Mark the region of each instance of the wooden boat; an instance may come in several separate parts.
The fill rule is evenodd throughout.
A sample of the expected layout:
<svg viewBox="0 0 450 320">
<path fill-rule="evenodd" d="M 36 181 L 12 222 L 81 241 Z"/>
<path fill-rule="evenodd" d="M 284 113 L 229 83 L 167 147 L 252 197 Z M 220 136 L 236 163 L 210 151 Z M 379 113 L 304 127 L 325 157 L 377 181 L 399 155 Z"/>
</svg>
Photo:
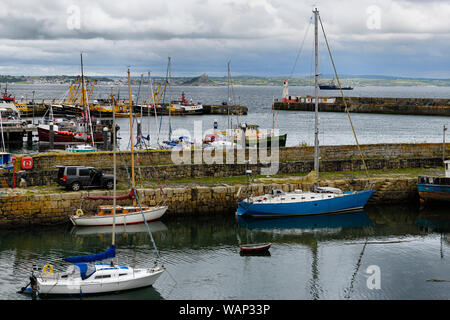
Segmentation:
<svg viewBox="0 0 450 320">
<path fill-rule="evenodd" d="M 446 160 L 444 163 L 445 167 L 445 177 L 433 176 L 418 176 L 418 191 L 420 199 L 422 204 L 430 200 L 433 201 L 450 201 L 450 160 Z"/>
<path fill-rule="evenodd" d="M 168 207 L 164 206 L 142 207 L 142 212 L 140 206 L 116 206 L 115 225 L 127 225 L 155 221 L 161 218 L 162 215 L 167 211 Z M 81 211 L 77 210 L 77 214 L 70 216 L 70 221 L 76 226 L 112 226 L 114 217 L 113 214 L 113 206 L 109 205 L 98 206 L 98 212 L 95 214 L 85 214 Z"/>
<path fill-rule="evenodd" d="M 240 247 L 241 252 L 250 253 L 254 253 L 266 251 L 271 247 L 271 243 L 260 243 L 258 244 L 241 244 Z"/>
<path fill-rule="evenodd" d="M 167 211 L 168 206 L 164 205 L 150 206 L 145 206 L 137 205 L 136 200 L 137 196 L 134 188 L 135 184 L 134 164 L 132 132 L 132 120 L 130 114 L 131 159 L 131 189 L 129 193 L 121 196 L 88 196 L 83 198 L 87 200 L 114 200 L 112 201 L 129 199 L 133 200 L 133 205 L 131 206 L 120 207 L 115 205 L 105 205 L 99 206 L 96 214 L 85 215 L 81 208 L 76 210 L 76 214 L 70 217 L 70 221 L 76 226 L 111 226 L 115 221 L 115 225 L 123 225 L 143 223 L 157 220 Z M 115 157 L 116 151 L 115 140 L 116 142 L 115 135 L 113 139 L 114 143 L 113 149 L 114 159 L 114 172 L 113 176 L 116 177 L 116 166 Z M 128 71 L 129 91 L 129 96 L 131 97 L 131 92 L 130 75 Z M 113 128 L 115 125 L 115 116 L 113 119 Z M 129 103 L 130 103 L 129 109 L 131 110 L 131 98 Z"/>
</svg>

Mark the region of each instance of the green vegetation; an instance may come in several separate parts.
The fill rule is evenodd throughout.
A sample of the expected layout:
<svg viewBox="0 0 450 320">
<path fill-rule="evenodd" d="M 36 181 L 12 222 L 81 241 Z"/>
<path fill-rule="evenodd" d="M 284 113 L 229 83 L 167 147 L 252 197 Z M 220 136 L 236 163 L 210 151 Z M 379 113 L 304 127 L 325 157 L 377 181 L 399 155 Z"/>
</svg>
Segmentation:
<svg viewBox="0 0 450 320">
<path fill-rule="evenodd" d="M 162 187 L 179 187 L 205 185 L 203 186 L 244 184 L 248 183 L 247 176 L 216 177 L 192 178 L 161 180 Z M 369 179 L 384 178 L 416 178 L 420 175 L 442 175 L 444 171 L 443 167 L 434 167 L 430 168 L 413 168 L 385 170 L 369 170 Z M 32 186 L 24 188 L 8 189 L 9 192 L 20 193 L 28 195 L 33 194 L 48 194 L 74 192 L 61 187 L 56 184 L 42 186 Z M 339 172 L 320 172 L 320 180 L 367 179 L 366 171 L 341 171 Z M 138 189 L 143 188 L 158 188 L 159 184 L 157 179 L 147 180 L 141 180 L 137 174 L 136 181 L 136 186 Z M 306 176 L 306 173 L 293 173 L 291 174 L 281 174 L 269 176 L 258 175 L 254 175 L 250 178 L 255 182 L 262 178 L 285 178 Z M 124 191 L 129 190 L 130 186 L 127 181 L 118 181 L 117 188 L 121 195 Z M 99 189 L 89 189 L 89 191 L 101 190 Z"/>
</svg>

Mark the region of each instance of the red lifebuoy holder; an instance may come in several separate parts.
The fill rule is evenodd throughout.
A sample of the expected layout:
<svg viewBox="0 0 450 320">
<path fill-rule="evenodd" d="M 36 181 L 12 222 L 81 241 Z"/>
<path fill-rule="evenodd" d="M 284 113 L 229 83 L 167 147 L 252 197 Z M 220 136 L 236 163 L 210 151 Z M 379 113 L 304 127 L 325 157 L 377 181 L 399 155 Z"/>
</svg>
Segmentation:
<svg viewBox="0 0 450 320">
<path fill-rule="evenodd" d="M 21 164 L 21 169 L 24 170 L 31 170 L 33 167 L 33 158 L 31 157 L 22 157 Z"/>
</svg>

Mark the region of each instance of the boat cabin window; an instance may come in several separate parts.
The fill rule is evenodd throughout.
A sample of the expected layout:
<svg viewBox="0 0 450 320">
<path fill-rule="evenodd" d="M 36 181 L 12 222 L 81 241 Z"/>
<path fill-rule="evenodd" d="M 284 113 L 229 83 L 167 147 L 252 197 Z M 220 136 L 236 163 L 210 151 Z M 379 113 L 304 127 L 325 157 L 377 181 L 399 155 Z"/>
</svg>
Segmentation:
<svg viewBox="0 0 450 320">
<path fill-rule="evenodd" d="M 276 196 L 277 195 L 281 195 L 285 193 L 281 190 L 279 189 L 273 189 L 272 192 L 272 194 Z"/>
<path fill-rule="evenodd" d="M 99 275 L 94 277 L 96 278 L 94 279 L 98 279 L 109 278 L 112 276 L 110 275 Z"/>
</svg>

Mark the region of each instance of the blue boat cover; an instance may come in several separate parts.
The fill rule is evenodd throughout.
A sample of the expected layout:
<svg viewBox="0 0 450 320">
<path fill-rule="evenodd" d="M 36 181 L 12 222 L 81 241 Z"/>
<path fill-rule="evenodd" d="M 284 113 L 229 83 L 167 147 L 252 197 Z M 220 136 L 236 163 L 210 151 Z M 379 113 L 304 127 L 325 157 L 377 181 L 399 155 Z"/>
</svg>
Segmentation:
<svg viewBox="0 0 450 320">
<path fill-rule="evenodd" d="M 89 262 L 98 261 L 110 258 L 114 258 L 116 253 L 116 249 L 115 245 L 111 245 L 106 251 L 101 253 L 89 255 L 66 257 L 62 258 L 63 260 L 67 262 L 76 264 L 77 263 L 84 263 Z"/>
</svg>

